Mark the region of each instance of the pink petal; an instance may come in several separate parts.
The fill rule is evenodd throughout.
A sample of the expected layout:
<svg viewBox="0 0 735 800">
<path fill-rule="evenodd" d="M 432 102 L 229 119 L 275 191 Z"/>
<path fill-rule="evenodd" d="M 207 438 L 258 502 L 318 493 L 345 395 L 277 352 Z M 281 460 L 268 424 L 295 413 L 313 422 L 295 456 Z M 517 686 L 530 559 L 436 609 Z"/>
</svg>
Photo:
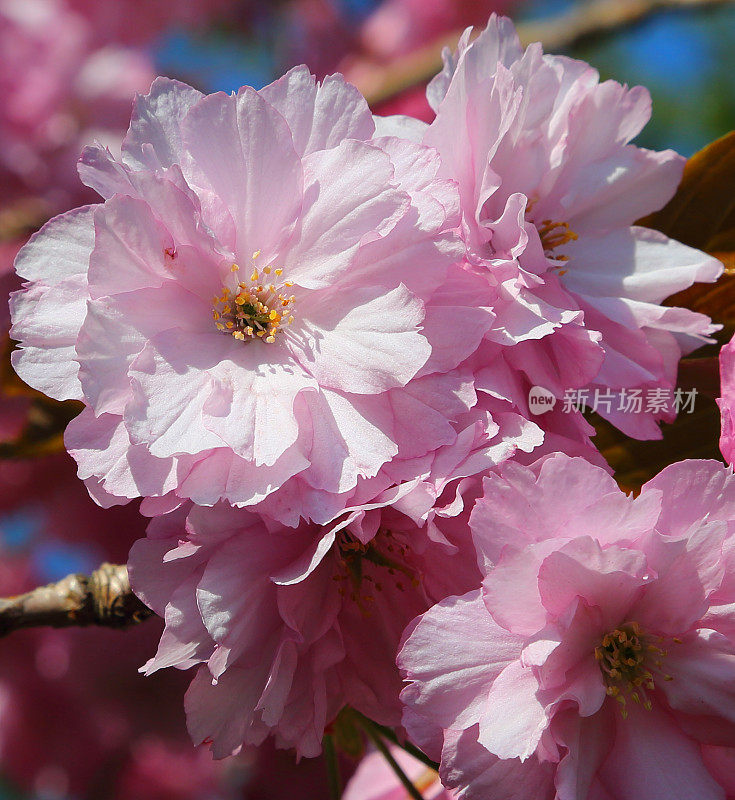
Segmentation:
<svg viewBox="0 0 735 800">
<path fill-rule="evenodd" d="M 673 680 L 659 683 L 672 708 L 693 715 L 708 715 L 716 719 L 735 723 L 735 648 L 729 639 L 719 633 L 704 630 L 695 632 L 684 638 L 681 644 L 674 642 L 666 645 L 667 654 L 662 660 L 663 671 L 671 675 Z"/>
<path fill-rule="evenodd" d="M 304 203 L 301 215 L 301 234 L 283 259 L 284 274 L 301 286 L 308 288 L 321 288 L 330 286 L 345 276 L 351 266 L 360 243 L 384 236 L 408 210 L 410 200 L 406 194 L 393 187 L 394 182 L 393 169 L 388 155 L 374 146 L 353 140 L 347 140 L 330 150 L 313 153 L 304 160 L 305 172 Z"/>
<path fill-rule="evenodd" d="M 587 234 L 565 247 L 569 258 L 569 271 L 564 277 L 564 284 L 577 293 L 594 296 L 620 296 L 651 303 L 660 303 L 669 296 L 686 288 L 696 281 L 714 282 L 721 273 L 721 265 L 717 260 L 654 231 L 645 228 L 633 227 L 600 234 Z"/>
<path fill-rule="evenodd" d="M 452 597 L 439 603 L 412 623 L 406 631 L 397 662 L 410 682 L 400 695 L 404 703 L 443 728 L 463 728 L 471 726 L 482 716 L 495 713 L 488 704 L 488 692 L 492 683 L 503 670 L 519 656 L 522 639 L 496 626 L 485 608 L 478 590 L 459 597 Z"/>
<path fill-rule="evenodd" d="M 235 223 L 236 245 L 234 249 L 241 262 L 248 263 L 252 253 L 261 249 L 264 263 L 268 263 L 279 253 L 295 227 L 301 209 L 303 177 L 301 162 L 294 148 L 288 125 L 281 115 L 250 87 L 243 87 L 235 98 L 221 93 L 209 95 L 192 107 L 182 124 L 185 142 L 196 166 L 212 189 L 229 210 Z"/>
<path fill-rule="evenodd" d="M 156 170 L 161 167 L 168 167 L 175 163 L 181 164 L 185 162 L 185 150 L 182 142 L 181 123 L 186 114 L 205 95 L 184 83 L 166 78 L 159 77 L 153 83 L 148 95 L 136 97 L 129 131 L 123 143 L 123 162 L 135 168 Z"/>
<path fill-rule="evenodd" d="M 457 797 L 463 800 L 488 800 L 493 797 L 505 800 L 553 800 L 555 794 L 553 778 L 554 774 L 553 765 L 548 763 L 541 764 L 534 756 L 522 763 L 519 759 L 500 759 L 490 753 L 478 742 L 476 729 L 461 731 L 450 731 L 446 732 L 440 772 L 444 785 L 457 791 Z"/>
<path fill-rule="evenodd" d="M 698 746 L 681 732 L 671 717 L 655 705 L 650 711 L 629 703 L 629 715 L 624 721 L 619 714 L 615 715 L 615 743 L 599 773 L 603 786 L 618 800 L 640 800 L 642 786 L 648 796 L 664 798 L 675 797 L 679 800 L 725 800 L 725 794 L 704 766 Z"/>
<path fill-rule="evenodd" d="M 647 566 L 646 559 L 640 551 L 610 545 L 603 550 L 595 540 L 588 536 L 582 536 L 573 540 L 545 558 L 538 571 L 538 584 L 541 600 L 549 614 L 559 616 L 579 597 L 589 606 L 600 608 L 603 614 L 602 625 L 611 629 L 626 616 L 629 608 L 639 596 Z"/>
<path fill-rule="evenodd" d="M 304 319 L 298 327 L 298 333 L 289 344 L 301 363 L 323 386 L 356 394 L 375 394 L 406 384 L 429 358 L 431 347 L 419 329 L 424 317 L 423 304 L 402 285 L 390 291 L 368 287 L 340 291 L 337 296 L 325 296 L 300 306 Z"/>
<path fill-rule="evenodd" d="M 93 216 L 96 206 L 87 206 L 64 214 L 49 221 L 18 254 L 15 264 L 19 276 L 35 282 L 30 289 L 12 294 L 10 304 L 13 323 L 10 335 L 21 342 L 21 348 L 12 354 L 12 363 L 19 375 L 30 385 L 55 399 L 80 399 L 81 393 L 74 347 L 77 335 L 86 315 L 87 283 L 86 275 L 94 242 Z"/>
<path fill-rule="evenodd" d="M 549 724 L 544 704 L 538 699 L 539 684 L 532 669 L 524 666 L 517 660 L 509 663 L 493 682 L 485 699 L 486 709 L 480 720 L 478 741 L 490 752 L 502 759 L 520 758 L 523 762 L 534 754 L 543 732 Z"/>
<path fill-rule="evenodd" d="M 356 88 L 347 82 L 338 74 L 328 76 L 319 84 L 306 66 L 298 66 L 293 68 L 282 77 L 260 90 L 259 94 L 287 120 L 297 153 L 301 156 L 338 146 L 345 139 L 370 140 L 375 128 L 370 110 L 365 100 Z"/>
</svg>

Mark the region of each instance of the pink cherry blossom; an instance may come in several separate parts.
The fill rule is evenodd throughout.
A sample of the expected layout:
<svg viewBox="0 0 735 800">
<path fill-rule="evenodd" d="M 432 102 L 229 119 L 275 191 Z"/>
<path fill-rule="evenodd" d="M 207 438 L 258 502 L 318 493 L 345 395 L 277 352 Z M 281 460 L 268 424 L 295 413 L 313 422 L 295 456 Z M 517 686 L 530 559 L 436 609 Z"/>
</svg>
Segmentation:
<svg viewBox="0 0 735 800">
<path fill-rule="evenodd" d="M 404 800 L 407 796 L 405 789 L 383 755 L 376 750 L 367 754 L 360 762 L 354 774 L 346 786 L 342 796 L 343 800 Z M 442 786 L 437 773 L 398 747 L 391 746 L 390 751 L 400 767 L 413 783 L 426 800 L 453 800 L 454 795 Z"/>
<path fill-rule="evenodd" d="M 470 374 L 457 368 L 474 350 L 494 320 L 487 285 L 454 265 L 460 249 L 453 228 L 458 223 L 458 199 L 452 183 L 436 177 L 440 163 L 434 150 L 389 136 L 376 137 L 372 115 L 356 90 L 335 75 L 319 86 L 303 67 L 258 92 L 245 86 L 237 95 L 202 95 L 191 87 L 164 79 L 156 80 L 149 95 L 137 99 L 121 162 L 100 147 L 86 149 L 80 165 L 81 177 L 107 200 L 54 218 L 19 254 L 15 268 L 29 283 L 13 299 L 13 336 L 22 343 L 13 363 L 25 381 L 56 399 L 82 399 L 87 407 L 67 430 L 66 443 L 91 491 L 104 505 L 137 497 L 162 498 L 157 513 L 188 498 L 207 506 L 224 499 L 239 506 L 257 504 L 288 483 L 292 497 L 317 493 L 346 494 L 396 456 L 420 457 L 457 440 L 452 422 L 476 402 Z"/>
<path fill-rule="evenodd" d="M 721 348 L 719 356 L 721 391 L 722 397 L 717 401 L 721 414 L 721 426 L 720 449 L 725 459 L 731 464 L 735 458 L 735 421 L 733 414 L 735 399 L 735 342 L 731 341 Z"/>
<path fill-rule="evenodd" d="M 444 599 L 408 627 L 398 661 L 409 681 L 401 696 L 407 707 L 403 721 L 413 738 L 442 761 L 442 780 L 462 798 L 514 797 L 518 800 L 614 798 L 618 800 L 681 798 L 722 800 L 732 792 L 728 769 L 735 754 L 735 583 L 732 576 L 735 547 L 735 483 L 731 470 L 713 461 L 685 461 L 668 467 L 645 485 L 636 499 L 621 492 L 609 474 L 583 460 L 556 454 L 527 467 L 509 462 L 484 480 L 484 497 L 477 501 L 470 522 L 483 578 L 481 589 Z"/>
<path fill-rule="evenodd" d="M 210 741 L 216 758 L 227 756 L 246 744 L 258 744 L 272 733 L 279 747 L 293 748 L 306 757 L 319 754 L 324 728 L 347 703 L 381 724 L 400 725 L 400 679 L 394 661 L 402 631 L 411 619 L 442 597 L 471 588 L 480 580 L 469 536 L 468 517 L 481 488 L 477 476 L 499 457 L 481 442 L 477 429 L 465 431 L 456 444 L 436 451 L 433 470 L 375 494 L 322 527 L 304 522 L 294 529 L 252 512 L 225 506 L 181 508 L 152 520 L 147 539 L 135 543 L 128 562 L 134 591 L 167 622 L 157 655 L 143 668 L 147 674 L 165 667 L 201 666 L 186 696 L 188 727 L 196 744 Z"/>
<path fill-rule="evenodd" d="M 673 389 L 679 357 L 699 345 L 713 329 L 706 318 L 683 309 L 661 306 L 666 297 L 698 280 L 714 281 L 722 270 L 719 261 L 633 223 L 640 217 L 661 207 L 673 195 L 681 176 L 684 160 L 672 151 L 657 153 L 629 144 L 650 118 L 650 97 L 644 87 L 628 88 L 609 80 L 600 84 L 598 73 L 584 62 L 543 54 L 539 43 L 523 51 L 510 19 L 492 16 L 486 29 L 472 42 L 469 28 L 462 37 L 456 54 L 444 53 L 445 69 L 430 83 L 427 95 L 437 115 L 430 127 L 411 120 L 404 133 L 437 149 L 442 156 L 442 174 L 459 182 L 467 269 L 485 277 L 499 295 L 493 307 L 497 319 L 487 338 L 488 383 L 497 391 L 498 375 L 504 375 L 504 396 L 521 409 L 531 385 L 543 386 L 562 399 L 565 389 L 586 388 L 592 406 L 596 391 L 608 399 L 596 409 L 626 434 L 640 438 L 660 438 L 657 420 L 672 420 L 673 409 L 627 413 L 621 409 L 623 390 Z M 567 417 L 578 422 L 577 447 L 588 441 L 589 430 L 578 412 Z M 475 388 L 487 392 L 480 380 Z"/>
<path fill-rule="evenodd" d="M 76 173 L 76 162 L 83 146 L 97 139 L 111 146 L 118 147 L 128 119 L 132 94 L 148 86 L 153 77 L 151 61 L 144 53 L 111 44 L 103 47 L 95 41 L 94 32 L 87 21 L 69 8 L 62 0 L 0 0 L 0 119 L 0 179 L 3 185 L 3 205 L 21 202 L 30 222 L 47 217 L 94 195 L 80 186 Z"/>
</svg>

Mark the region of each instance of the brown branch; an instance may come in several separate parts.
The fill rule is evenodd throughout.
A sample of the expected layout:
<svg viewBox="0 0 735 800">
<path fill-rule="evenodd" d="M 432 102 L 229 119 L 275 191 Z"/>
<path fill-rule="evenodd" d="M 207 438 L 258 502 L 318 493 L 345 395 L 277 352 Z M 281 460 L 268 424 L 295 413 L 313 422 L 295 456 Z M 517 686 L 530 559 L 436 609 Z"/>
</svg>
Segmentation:
<svg viewBox="0 0 735 800">
<path fill-rule="evenodd" d="M 635 26 L 655 14 L 666 11 L 703 10 L 733 4 L 733 0 L 592 0 L 575 6 L 569 11 L 552 19 L 533 22 L 521 22 L 516 26 L 523 44 L 541 40 L 547 52 L 566 50 L 595 39 Z M 442 36 L 427 45 L 385 65 L 373 63 L 369 60 L 358 60 L 345 69 L 346 76 L 355 83 L 372 105 L 385 101 L 410 88 L 428 81 L 442 68 L 441 51 L 444 46 L 455 49 L 460 35 L 459 31 Z"/>
<path fill-rule="evenodd" d="M 58 582 L 34 589 L 24 594 L 0 600 L 0 637 L 22 628 L 48 626 L 59 628 L 95 625 L 113 628 L 124 628 L 141 622 L 155 614 L 132 593 L 126 566 L 104 563 L 89 576 L 78 574 L 68 576 Z"/>
</svg>

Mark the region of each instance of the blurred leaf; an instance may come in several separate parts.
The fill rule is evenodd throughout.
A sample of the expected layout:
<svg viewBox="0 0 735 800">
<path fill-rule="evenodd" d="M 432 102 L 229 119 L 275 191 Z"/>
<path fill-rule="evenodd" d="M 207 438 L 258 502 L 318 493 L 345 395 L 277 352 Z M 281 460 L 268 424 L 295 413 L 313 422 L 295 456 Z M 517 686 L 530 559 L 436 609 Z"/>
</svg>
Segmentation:
<svg viewBox="0 0 735 800">
<path fill-rule="evenodd" d="M 656 229 L 693 247 L 712 252 L 719 250 L 732 254 L 735 249 L 735 147 L 735 130 L 712 143 L 691 157 L 686 164 L 682 180 L 675 195 L 664 208 L 640 220 L 639 224 Z"/>
<path fill-rule="evenodd" d="M 361 759 L 365 752 L 365 742 L 354 711 L 349 707 L 344 707 L 332 724 L 332 732 L 337 750 L 354 759 Z"/>
<path fill-rule="evenodd" d="M 10 362 L 10 354 L 14 346 L 12 340 L 7 338 L 0 359 L 0 398 L 27 398 L 28 404 L 25 423 L 19 436 L 11 441 L 0 442 L 0 459 L 36 458 L 64 452 L 63 434 L 66 426 L 82 409 L 82 404 L 76 401 L 59 402 L 51 399 L 28 386 L 15 373 Z"/>
<path fill-rule="evenodd" d="M 687 162 L 681 183 L 675 195 L 664 208 L 640 220 L 639 224 L 655 229 L 690 246 L 706 251 L 723 261 L 726 269 L 720 280 L 714 284 L 697 284 L 669 298 L 666 305 L 681 306 L 705 314 L 725 327 L 718 339 L 722 342 L 730 339 L 735 331 L 735 130 L 712 143 L 696 154 Z"/>
<path fill-rule="evenodd" d="M 26 423 L 19 437 L 10 442 L 0 442 L 0 459 L 36 458 L 65 452 L 64 441 L 64 431 L 67 424 L 82 410 L 82 404 L 75 401 L 58 402 L 44 398 L 43 400 L 34 400 L 29 405 Z"/>
</svg>

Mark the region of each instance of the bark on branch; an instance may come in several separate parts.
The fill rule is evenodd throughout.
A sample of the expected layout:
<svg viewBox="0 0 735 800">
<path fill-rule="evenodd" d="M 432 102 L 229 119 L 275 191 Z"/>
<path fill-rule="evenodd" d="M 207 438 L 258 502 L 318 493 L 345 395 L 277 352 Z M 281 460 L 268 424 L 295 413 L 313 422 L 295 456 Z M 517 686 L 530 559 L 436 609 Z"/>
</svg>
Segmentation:
<svg viewBox="0 0 735 800">
<path fill-rule="evenodd" d="M 551 19 L 517 24 L 518 32 L 524 44 L 541 40 L 547 52 L 565 50 L 586 42 L 639 24 L 654 14 L 667 11 L 702 10 L 733 4 L 733 0 L 593 0 L 575 5 L 570 11 Z M 355 83 L 371 104 L 380 103 L 412 87 L 427 82 L 441 69 L 441 50 L 445 46 L 455 49 L 460 34 L 459 31 L 446 35 L 415 51 L 384 66 L 360 60 L 346 71 L 347 77 Z"/>
<path fill-rule="evenodd" d="M 103 564 L 89 576 L 78 574 L 70 575 L 59 581 L 11 598 L 0 599 L 0 637 L 19 629 L 42 626 L 63 627 L 96 625 L 113 628 L 124 628 L 141 622 L 154 614 L 131 591 L 126 565 Z"/>
</svg>

